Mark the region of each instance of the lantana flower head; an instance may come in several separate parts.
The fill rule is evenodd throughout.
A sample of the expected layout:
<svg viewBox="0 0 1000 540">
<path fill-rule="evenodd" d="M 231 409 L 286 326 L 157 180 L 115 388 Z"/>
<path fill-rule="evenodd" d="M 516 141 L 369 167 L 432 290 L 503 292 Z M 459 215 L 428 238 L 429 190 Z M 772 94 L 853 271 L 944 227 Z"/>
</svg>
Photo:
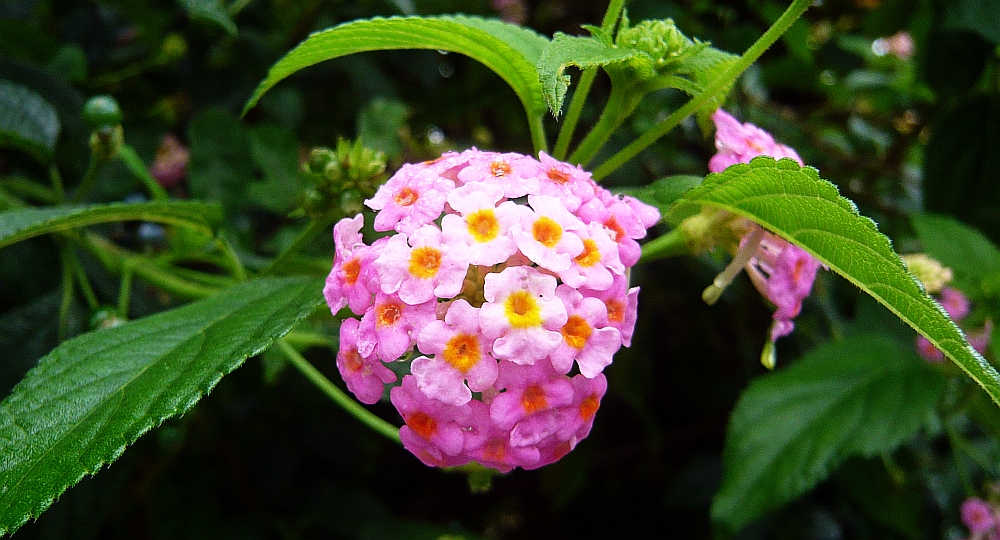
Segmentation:
<svg viewBox="0 0 1000 540">
<path fill-rule="evenodd" d="M 391 233 L 367 245 L 362 238 L 363 215 L 343 219 L 333 228 L 337 254 L 324 293 L 334 314 L 346 306 L 358 317 L 344 320 L 337 364 L 350 389 L 365 403 L 374 403 L 402 369 L 389 370 L 384 363 L 409 361 L 409 373 L 388 394 L 405 423 L 399 435 L 405 447 L 429 466 L 457 466 L 473 462 L 505 472 L 517 467 L 536 468 L 560 459 L 588 434 L 607 385 L 603 372 L 620 346 L 629 346 L 636 319 L 638 288 L 628 286 L 628 269 L 639 257 L 638 241 L 659 218 L 657 210 L 631 198 L 615 196 L 595 183 L 586 171 L 542 154 L 538 157 L 467 150 L 424 163 L 405 165 L 365 204 L 375 212 L 374 230 Z"/>
<path fill-rule="evenodd" d="M 937 294 L 932 295 L 939 303 L 941 307 L 956 324 L 963 328 L 968 342 L 976 351 L 982 354 L 986 351 L 992 336 L 993 324 L 992 319 L 987 319 L 981 327 L 969 327 L 967 320 L 972 310 L 970 300 L 958 289 L 949 285 L 952 278 L 951 270 L 944 267 L 938 262 L 922 254 L 909 255 L 904 258 L 912 269 L 914 259 L 919 263 L 933 263 L 947 272 L 939 272 L 945 275 L 944 279 L 936 278 L 932 280 L 932 284 L 937 286 Z M 935 363 L 944 362 L 944 354 L 926 338 L 919 334 L 916 338 L 916 350 L 925 360 Z M 930 289 L 927 284 L 926 272 L 914 272 L 915 276 L 925 285 L 925 289 Z"/>
</svg>

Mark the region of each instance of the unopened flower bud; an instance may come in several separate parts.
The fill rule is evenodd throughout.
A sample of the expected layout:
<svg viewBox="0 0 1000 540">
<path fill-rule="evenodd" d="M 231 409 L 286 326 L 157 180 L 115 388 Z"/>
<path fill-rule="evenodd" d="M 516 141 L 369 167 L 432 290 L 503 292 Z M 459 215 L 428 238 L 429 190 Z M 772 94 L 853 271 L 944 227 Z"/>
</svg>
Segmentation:
<svg viewBox="0 0 1000 540">
<path fill-rule="evenodd" d="M 663 20 L 651 20 L 643 21 L 633 27 L 623 29 L 616 38 L 616 45 L 640 50 L 651 57 L 657 69 L 664 67 L 694 43 L 678 30 L 673 20 L 668 18 Z"/>
<path fill-rule="evenodd" d="M 329 164 L 336 161 L 336 155 L 331 149 L 323 147 L 316 147 L 311 150 L 306 165 L 307 172 L 312 174 L 321 175 L 325 174 L 326 169 Z"/>
<path fill-rule="evenodd" d="M 112 97 L 108 95 L 101 95 L 93 97 L 85 103 L 82 113 L 83 118 L 89 127 L 93 130 L 98 130 L 105 127 L 111 127 L 119 125 L 121 123 L 123 116 L 122 112 L 116 100 Z"/>
<path fill-rule="evenodd" d="M 187 45 L 186 41 L 182 35 L 178 33 L 170 33 L 164 39 L 157 59 L 160 63 L 167 64 L 175 62 L 183 58 L 187 52 Z"/>
<path fill-rule="evenodd" d="M 356 189 L 350 189 L 342 193 L 339 200 L 340 208 L 344 215 L 348 215 L 349 216 L 359 214 L 364 208 L 364 196 Z"/>
<path fill-rule="evenodd" d="M 99 161 L 108 161 L 116 157 L 124 142 L 123 130 L 121 124 L 117 124 L 112 126 L 108 125 L 95 130 L 91 135 L 89 143 L 92 153 Z"/>
</svg>

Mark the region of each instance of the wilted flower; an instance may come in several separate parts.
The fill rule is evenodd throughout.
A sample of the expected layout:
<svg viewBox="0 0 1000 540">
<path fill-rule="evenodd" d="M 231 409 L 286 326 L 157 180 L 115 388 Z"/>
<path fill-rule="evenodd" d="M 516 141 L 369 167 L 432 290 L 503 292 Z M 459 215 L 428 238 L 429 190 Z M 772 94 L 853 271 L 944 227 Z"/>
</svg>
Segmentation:
<svg viewBox="0 0 1000 540">
<path fill-rule="evenodd" d="M 389 394 L 405 423 L 400 433 L 403 445 L 427 465 L 454 466 L 474 462 L 503 471 L 539 467 L 562 457 L 588 434 L 607 384 L 602 372 L 621 345 L 629 345 L 636 318 L 638 288 L 628 288 L 627 270 L 640 256 L 637 241 L 660 218 L 657 210 L 631 198 L 617 197 L 597 185 L 586 171 L 541 154 L 539 160 L 517 154 L 503 154 L 473 150 L 447 154 L 432 162 L 404 166 L 365 204 L 376 210 L 374 230 L 394 233 L 367 246 L 361 239 L 362 215 L 344 219 L 333 228 L 337 254 L 323 294 L 334 313 L 347 306 L 361 319 L 347 318 L 342 325 L 338 366 L 350 390 L 366 403 L 372 403 L 396 376 L 381 363 L 412 359 L 409 373 Z"/>
<path fill-rule="evenodd" d="M 187 167 L 190 157 L 190 152 L 176 137 L 170 134 L 164 135 L 156 152 L 151 170 L 151 174 L 162 187 L 169 188 L 175 185 L 187 176 Z"/>
</svg>

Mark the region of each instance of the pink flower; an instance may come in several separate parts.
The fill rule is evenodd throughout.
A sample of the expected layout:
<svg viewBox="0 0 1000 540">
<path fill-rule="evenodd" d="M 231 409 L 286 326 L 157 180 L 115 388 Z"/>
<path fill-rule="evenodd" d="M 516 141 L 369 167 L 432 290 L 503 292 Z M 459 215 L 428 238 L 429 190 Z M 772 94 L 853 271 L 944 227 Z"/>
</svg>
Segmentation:
<svg viewBox="0 0 1000 540">
<path fill-rule="evenodd" d="M 363 356 L 359 353 L 357 345 L 359 320 L 351 318 L 343 320 L 340 329 L 340 336 L 339 349 L 337 356 L 337 366 L 349 390 L 362 402 L 366 404 L 372 404 L 380 400 L 383 394 L 384 385 L 396 381 L 396 375 L 382 364 L 374 355 Z"/>
<path fill-rule="evenodd" d="M 359 214 L 353 218 L 346 218 L 337 223 L 334 228 L 334 240 L 337 247 L 333 267 L 326 280 L 324 295 L 331 311 L 335 314 L 347 304 L 356 315 L 362 315 L 370 305 L 377 285 L 370 283 L 369 268 L 375 256 L 375 251 L 363 243 L 360 231 L 363 224 L 363 216 Z"/>
<path fill-rule="evenodd" d="M 758 291 L 776 307 L 773 317 L 775 322 L 771 330 L 771 342 L 792 332 L 794 326 L 793 319 L 800 313 L 802 302 L 810 293 L 820 263 L 805 251 L 777 236 L 765 231 L 754 255 L 746 265 L 747 272 Z"/>
<path fill-rule="evenodd" d="M 414 334 L 431 322 L 436 319 L 436 302 L 429 302 L 418 305 L 411 305 L 404 302 L 395 294 L 387 294 L 381 291 L 376 295 L 374 306 L 364 313 L 359 328 L 359 350 L 365 357 L 375 350 L 382 361 L 392 361 L 397 359 L 411 348 L 415 342 Z"/>
<path fill-rule="evenodd" d="M 584 203 L 594 198 L 600 188 L 592 179 L 590 174 L 582 169 L 554 159 L 544 152 L 540 152 L 539 157 L 541 166 L 539 186 L 537 193 L 559 198 L 570 212 L 574 212 Z"/>
<path fill-rule="evenodd" d="M 402 234 L 391 236 L 374 263 L 379 271 L 381 291 L 388 293 L 398 292 L 401 299 L 408 304 L 415 305 L 435 299 L 436 297 L 449 298 L 458 294 L 462 287 L 469 263 L 466 252 L 460 247 L 441 243 L 441 230 L 431 223 L 420 227 L 407 238 Z"/>
<path fill-rule="evenodd" d="M 625 267 L 620 260 L 618 246 L 608 235 L 607 229 L 600 223 L 590 222 L 585 231 L 579 231 L 583 246 L 583 251 L 578 255 L 572 258 L 569 268 L 558 273 L 559 278 L 566 284 L 572 287 L 580 287 L 585 285 L 592 289 L 603 290 L 611 286 L 615 275 L 623 275 Z"/>
<path fill-rule="evenodd" d="M 423 353 L 434 356 L 415 358 L 411 366 L 411 372 L 416 379 L 418 388 L 426 395 L 452 405 L 463 405 L 472 399 L 472 392 L 482 392 L 493 386 L 497 376 L 497 362 L 489 353 L 487 347 L 489 343 L 480 333 L 479 322 L 479 311 L 462 298 L 452 303 L 443 321 L 437 320 L 430 323 L 419 334 L 418 347 Z"/>
<path fill-rule="evenodd" d="M 374 228 L 378 231 L 394 230 L 407 234 L 421 226 L 430 223 L 439 216 L 444 207 L 448 192 L 455 187 L 454 182 L 440 176 L 436 173 L 411 165 L 403 167 L 376 192 L 375 196 L 364 203 L 371 208 L 379 211 L 374 222 Z"/>
<path fill-rule="evenodd" d="M 520 207 L 509 200 L 496 205 L 504 197 L 503 189 L 498 186 L 476 182 L 467 184 L 452 191 L 448 196 L 448 204 L 460 214 L 448 214 L 443 217 L 442 224 L 445 242 L 454 246 L 464 246 L 468 251 L 471 264 L 491 266 L 505 261 L 517 252 L 517 246 L 508 231 L 520 220 Z"/>
<path fill-rule="evenodd" d="M 551 353 L 563 341 L 559 330 L 567 321 L 566 308 L 555 294 L 556 279 L 528 266 L 516 266 L 507 268 L 498 273 L 488 274 L 485 278 L 484 295 L 486 302 L 480 310 L 480 325 L 485 336 L 493 341 L 492 352 L 498 359 L 505 359 L 518 364 L 532 364 Z"/>
<path fill-rule="evenodd" d="M 556 293 L 566 307 L 569 317 L 560 331 L 564 340 L 550 355 L 553 368 L 558 372 L 563 374 L 568 373 L 574 360 L 578 363 L 581 373 L 588 378 L 592 378 L 600 374 L 606 366 L 611 364 L 613 355 L 621 345 L 621 334 L 616 328 L 607 326 L 608 322 L 607 307 L 600 299 L 584 296 L 578 291 L 567 285 L 560 285 L 557 289 Z"/>
<path fill-rule="evenodd" d="M 543 438 L 556 433 L 561 425 L 554 413 L 558 408 L 571 405 L 574 395 L 574 388 L 569 379 L 557 373 L 547 363 L 539 363 L 535 365 L 522 365 L 506 362 L 501 364 L 497 384 L 507 390 L 494 398 L 490 405 L 490 416 L 498 428 L 511 431 L 511 443 L 518 447 L 536 443 Z M 530 418 L 530 421 L 521 426 L 522 421 Z"/>
<path fill-rule="evenodd" d="M 467 458 L 455 457 L 464 450 L 465 440 L 463 429 L 471 424 L 473 415 L 471 407 L 458 407 L 442 403 L 427 396 L 421 392 L 412 376 L 405 376 L 400 386 L 393 388 L 390 392 L 390 400 L 404 419 L 405 424 L 399 432 L 405 446 L 426 463 L 432 461 L 431 465 L 447 464 L 453 466 L 465 462 L 469 462 Z"/>
<path fill-rule="evenodd" d="M 190 159 L 190 152 L 173 134 L 165 134 L 161 140 L 160 144 L 156 151 L 153 164 L 150 172 L 154 179 L 166 189 L 174 186 L 187 176 L 187 166 Z"/>
<path fill-rule="evenodd" d="M 985 501 L 976 497 L 971 497 L 963 502 L 960 510 L 963 523 L 967 526 L 973 535 L 982 534 L 987 532 L 998 524 L 997 516 L 995 515 L 992 507 Z"/>
<path fill-rule="evenodd" d="M 520 252 L 533 262 L 548 270 L 558 272 L 568 269 L 571 265 L 572 258 L 581 254 L 584 248 L 582 240 L 575 232 L 585 229 L 583 222 L 566 210 L 561 201 L 553 197 L 531 195 L 528 199 L 531 209 L 521 212 L 520 227 L 512 229 L 511 233 Z"/>
<path fill-rule="evenodd" d="M 521 197 L 538 191 L 538 163 L 532 158 L 515 153 L 501 154 L 489 152 L 478 152 L 472 155 L 466 167 L 458 173 L 459 180 L 464 184 L 475 182 L 497 185 L 503 189 L 506 197 L 510 199 Z"/>
<path fill-rule="evenodd" d="M 639 287 L 628 288 L 628 280 L 621 276 L 616 276 L 612 286 L 605 290 L 594 290 L 586 288 L 579 289 L 583 295 L 594 297 L 604 302 L 607 311 L 608 325 L 619 330 L 622 345 L 629 348 L 637 317 L 638 295 Z"/>
<path fill-rule="evenodd" d="M 943 287 L 940 292 L 940 304 L 954 321 L 960 321 L 967 317 L 970 311 L 970 305 L 966 296 L 960 291 L 952 287 Z"/>
<path fill-rule="evenodd" d="M 716 127 L 715 144 L 718 151 L 710 160 L 708 167 L 711 172 L 720 172 L 732 165 L 738 163 L 748 163 L 752 158 L 764 155 L 777 159 L 791 158 L 801 165 L 805 165 L 794 149 L 776 142 L 769 133 L 750 123 L 740 124 L 737 120 L 722 109 L 718 109 L 711 117 Z"/>
</svg>

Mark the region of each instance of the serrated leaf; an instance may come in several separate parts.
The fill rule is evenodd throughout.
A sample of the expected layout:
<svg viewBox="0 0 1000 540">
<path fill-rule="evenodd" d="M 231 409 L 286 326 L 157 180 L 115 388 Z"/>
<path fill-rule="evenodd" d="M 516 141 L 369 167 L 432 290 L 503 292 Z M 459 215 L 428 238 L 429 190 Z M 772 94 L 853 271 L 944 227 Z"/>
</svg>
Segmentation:
<svg viewBox="0 0 1000 540">
<path fill-rule="evenodd" d="M 841 275 L 877 300 L 952 359 L 1000 405 L 1000 374 L 971 347 L 960 330 L 937 303 L 929 297 L 914 277 L 906 271 L 901 259 L 892 249 L 890 240 L 879 232 L 874 221 L 860 215 L 852 202 L 841 196 L 835 186 L 819 177 L 818 171 L 810 167 L 801 167 L 790 159 L 778 161 L 762 155 L 747 164 L 737 164 L 720 173 L 708 175 L 702 184 L 689 192 L 684 201 L 720 208 L 750 219 L 809 252 L 832 270 Z"/>
<path fill-rule="evenodd" d="M 571 78 L 564 74 L 565 69 L 570 66 L 586 69 L 625 63 L 642 55 L 648 60 L 649 70 L 652 70 L 652 60 L 645 54 L 634 49 L 618 48 L 591 37 L 571 36 L 557 32 L 553 39 L 544 50 L 537 63 L 537 70 L 544 98 L 550 112 L 555 116 L 559 116 Z"/>
<path fill-rule="evenodd" d="M 948 216 L 931 214 L 913 214 L 910 219 L 926 253 L 954 271 L 959 279 L 979 280 L 993 273 L 1000 272 L 1000 250 L 981 232 Z"/>
<path fill-rule="evenodd" d="M 170 201 L 168 202 L 116 203 L 82 206 L 56 206 L 40 208 L 22 208 L 0 212 L 0 248 L 28 238 L 63 230 L 100 223 L 137 220 L 179 225 L 198 229 L 211 234 L 213 225 L 220 221 L 220 210 L 217 205 L 191 201 Z"/>
<path fill-rule="evenodd" d="M 236 36 L 238 32 L 237 27 L 221 0 L 179 0 L 179 2 L 192 18 L 208 22 L 217 26 L 225 31 L 229 36 Z"/>
<path fill-rule="evenodd" d="M 48 160 L 52 155 L 61 127 L 58 116 L 54 108 L 41 96 L 25 87 L 5 80 L 0 80 L 0 146 L 8 146 L 20 149 L 40 160 Z"/>
<path fill-rule="evenodd" d="M 827 343 L 812 350 L 789 367 L 754 380 L 743 393 L 731 416 L 723 454 L 724 475 L 721 487 L 712 505 L 712 518 L 735 532 L 754 520 L 809 491 L 847 457 L 855 455 L 871 456 L 890 451 L 917 433 L 935 409 L 944 389 L 944 377 L 925 363 L 915 352 L 912 345 L 878 334 L 856 334 L 842 341 Z"/>
<path fill-rule="evenodd" d="M 83 335 L 62 344 L 39 362 L 0 405 L 0 535 L 10 533 L 46 509 L 66 489 L 116 459 L 137 438 L 170 417 L 186 412 L 222 378 L 251 356 L 263 351 L 322 303 L 321 282 L 303 278 L 269 278 L 246 283 L 207 299 L 121 326 Z"/>
<path fill-rule="evenodd" d="M 544 115 L 545 108 L 535 67 L 542 49 L 549 42 L 546 38 L 530 30 L 498 21 L 466 16 L 441 16 L 437 17 L 408 17 L 378 18 L 349 22 L 311 35 L 271 67 L 267 76 L 259 85 L 244 107 L 244 114 L 255 105 L 262 95 L 280 81 L 303 68 L 328 60 L 360 52 L 379 50 L 418 49 L 456 52 L 477 60 L 496 73 L 514 90 L 527 112 L 529 120 Z"/>
</svg>

